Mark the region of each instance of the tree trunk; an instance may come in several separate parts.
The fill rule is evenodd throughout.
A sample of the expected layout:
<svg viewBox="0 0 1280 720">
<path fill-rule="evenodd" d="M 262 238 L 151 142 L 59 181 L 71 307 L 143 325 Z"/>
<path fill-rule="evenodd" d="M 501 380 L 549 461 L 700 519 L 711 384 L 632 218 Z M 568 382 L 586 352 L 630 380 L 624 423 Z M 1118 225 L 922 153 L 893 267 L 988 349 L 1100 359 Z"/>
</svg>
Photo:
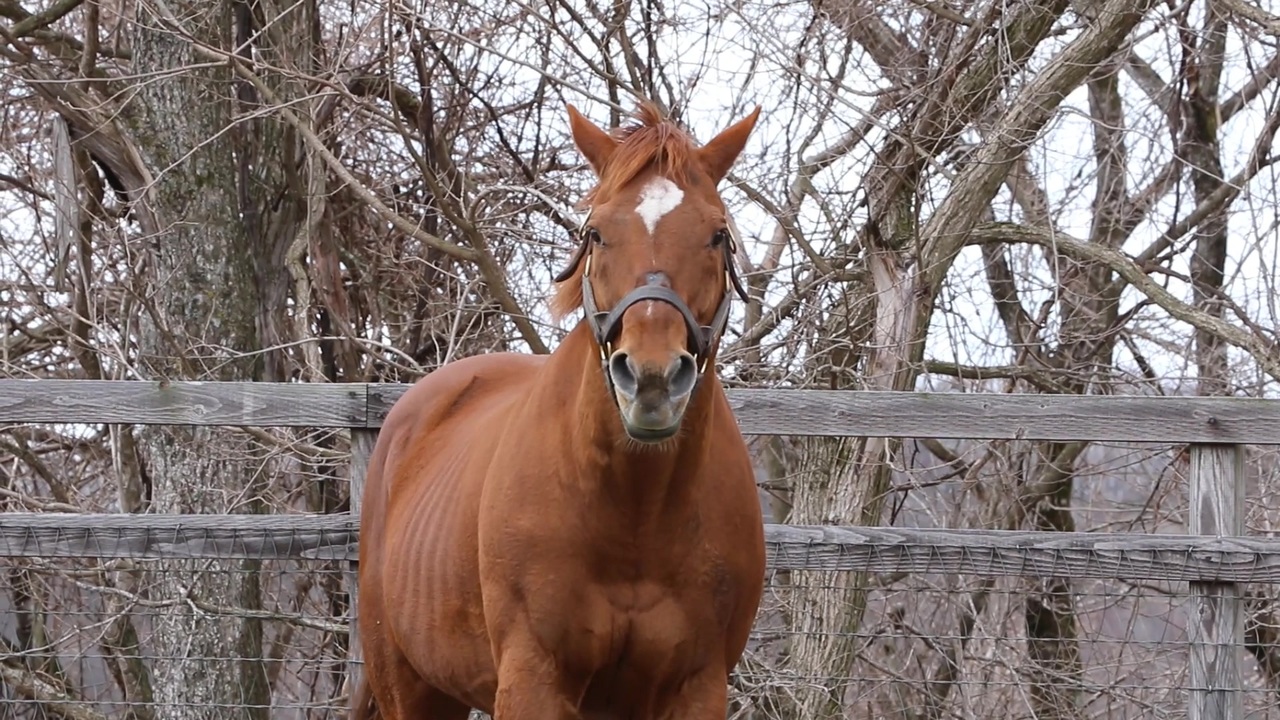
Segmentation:
<svg viewBox="0 0 1280 720">
<path fill-rule="evenodd" d="M 1108 379 L 1113 361 L 1119 303 L 1111 272 L 1101 265 L 1081 263 L 1064 256 L 1053 257 L 1052 266 L 1057 269 L 1058 305 L 1061 327 L 1057 352 L 1045 346 L 1040 352 L 1060 373 L 1062 390 L 1082 395 Z M 1044 720 L 1063 720 L 1079 716 L 1083 670 L 1078 643 L 1078 627 L 1071 579 L 1064 577 L 1043 576 L 1035 579 L 1024 602 L 1031 704 L 1034 717 Z M 1120 61 L 1113 59 L 1099 66 L 1087 85 L 1093 128 L 1093 147 L 1097 171 L 1090 242 L 1114 249 L 1124 239 L 1121 219 L 1127 202 L 1125 138 L 1125 119 L 1118 86 Z M 1031 520 L 1031 528 L 1038 531 L 1073 532 L 1076 528 L 1072 511 L 1076 462 L 1085 447 L 1079 443 L 1044 443 L 1032 459 L 1033 481 L 1021 487 L 1020 504 Z"/>
<path fill-rule="evenodd" d="M 1052 116 L 1062 99 L 1087 76 L 1087 69 L 1109 58 L 1139 20 L 1151 1 L 1108 0 L 1096 21 L 1018 91 L 1016 97 L 991 121 L 991 109 L 1011 78 L 1017 75 L 1068 6 L 1066 0 L 1035 0 L 1011 5 L 996 31 L 999 41 L 984 42 L 988 29 L 972 30 L 973 46 L 957 40 L 956 51 L 968 53 L 964 63 L 945 63 L 911 82 L 942 85 L 948 91 L 900 109 L 904 123 L 891 134 L 865 181 L 869 219 L 861 238 L 861 255 L 871 279 L 872 324 L 860 370 L 869 390 L 913 390 L 919 373 L 932 313 L 948 270 L 1017 158 Z M 898 438 L 869 438 L 846 447 L 838 442 L 827 469 L 797 479 L 792 523 L 832 522 L 871 525 L 880 524 L 890 485 L 890 462 L 901 442 Z M 858 574 L 813 573 L 812 587 L 823 587 L 821 607 L 795 613 L 792 624 L 800 639 L 816 633 L 815 640 L 797 639 L 789 664 L 807 687 L 848 677 L 857 651 L 853 633 L 861 627 L 866 607 L 866 580 Z M 943 201 L 924 219 L 918 202 L 930 193 L 923 186 L 927 162 L 952 150 L 964 128 L 983 123 L 986 140 L 968 155 Z M 838 691 L 799 692 L 784 716 L 809 719 L 840 715 L 843 703 Z M 888 76 L 900 71 L 899 52 L 886 52 L 883 59 L 872 53 Z M 881 33 L 858 39 L 866 48 L 892 44 L 894 39 Z M 847 31 L 855 37 L 873 31 L 874 24 L 854 22 Z M 1049 587 L 1051 596 L 1061 595 L 1059 587 Z M 1110 300 L 1094 296 L 1104 306 Z M 855 10 L 862 0 L 851 0 Z"/>
<path fill-rule="evenodd" d="M 252 250 L 239 210 L 236 156 L 227 128 L 231 121 L 233 101 L 229 70 L 196 63 L 189 41 L 140 3 L 133 48 L 139 82 L 131 117 L 144 159 L 156 180 L 149 198 L 162 233 L 148 240 L 149 275 L 143 291 L 148 308 L 139 331 L 139 373 L 151 379 L 259 380 L 258 296 Z M 228 718 L 267 720 L 270 696 L 262 663 L 261 621 L 205 615 L 191 602 L 180 601 L 158 610 L 151 641 L 157 718 L 224 720 Z M 152 509 L 160 513 L 244 513 L 259 510 L 262 478 L 251 444 L 243 437 L 210 427 L 151 427 L 140 432 L 139 452 L 152 484 Z M 255 609 L 262 607 L 257 561 L 170 562 L 151 589 L 152 598 L 182 599 Z M 216 47 L 228 47 L 232 25 L 229 2 L 208 2 L 169 2 L 193 37 Z"/>
<path fill-rule="evenodd" d="M 955 254 L 918 257 L 928 239 L 922 237 L 919 198 L 928 194 L 919 185 L 927 157 L 947 151 L 957 139 L 959 131 L 988 107 L 1014 67 L 1022 64 L 1047 33 L 1065 5 L 1065 0 L 1019 4 L 1002 30 L 1006 44 L 980 49 L 966 73 L 946 81 L 956 86 L 946 98 L 933 98 L 907 115 L 910 119 L 897 137 L 910 138 L 913 142 L 892 141 L 866 179 L 870 219 L 862 235 L 862 249 L 871 287 L 859 289 L 870 304 L 870 321 L 858 368 L 864 389 L 907 391 L 915 389 L 933 307 L 942 283 L 929 280 L 929 275 L 943 277 Z M 791 669 L 801 677 L 811 678 L 787 705 L 786 717 L 809 719 L 843 716 L 842 679 L 850 675 L 857 652 L 854 634 L 862 625 L 867 603 L 866 573 L 806 573 L 792 575 L 799 592 L 811 594 L 814 606 L 795 611 L 792 624 L 797 635 L 790 658 Z M 868 438 L 850 441 L 832 441 L 828 453 L 812 448 L 818 463 L 797 477 L 791 523 L 880 525 L 892 475 L 890 461 L 901 445 L 901 438 Z"/>
<path fill-rule="evenodd" d="M 1206 202 L 1224 183 L 1218 136 L 1219 124 L 1219 91 L 1227 34 L 1226 15 L 1216 0 L 1205 2 L 1206 28 L 1199 35 L 1199 48 L 1184 47 L 1184 52 L 1195 52 L 1195 62 L 1188 65 L 1188 96 L 1185 110 L 1187 139 L 1185 154 L 1190 170 L 1196 203 Z M 1195 306 L 1216 317 L 1225 317 L 1222 291 L 1228 246 L 1228 219 L 1224 207 L 1209 215 L 1195 232 L 1195 248 L 1189 265 Z M 1225 395 L 1230 390 L 1225 342 L 1215 334 L 1197 329 L 1195 336 L 1195 355 L 1197 366 L 1197 392 L 1201 395 Z M 1183 37 L 1193 36 L 1188 28 Z"/>
<path fill-rule="evenodd" d="M 850 301 L 854 308 L 849 319 L 839 315 L 827 323 L 834 348 L 821 354 L 836 387 L 850 387 L 855 371 L 864 377 L 858 386 L 873 390 L 910 390 L 914 384 L 923 334 L 918 324 L 927 322 L 929 302 L 921 302 L 915 292 L 914 276 L 895 255 L 884 252 L 871 260 L 872 300 Z M 854 639 L 866 609 L 866 574 L 850 572 L 805 572 L 791 574 L 795 601 L 804 605 L 792 608 L 792 627 L 796 634 L 790 652 L 790 670 L 801 677 L 814 679 L 797 687 L 783 717 L 811 719 L 842 717 L 844 680 L 859 652 Z M 899 438 L 843 438 L 805 440 L 803 458 L 793 480 L 791 524 L 880 525 L 890 479 L 890 462 L 901 443 Z M 868 352 L 855 355 L 836 348 L 850 345 Z M 866 297 L 865 288 L 850 289 L 848 297 Z M 852 355 L 858 359 L 841 362 L 841 358 Z"/>
</svg>

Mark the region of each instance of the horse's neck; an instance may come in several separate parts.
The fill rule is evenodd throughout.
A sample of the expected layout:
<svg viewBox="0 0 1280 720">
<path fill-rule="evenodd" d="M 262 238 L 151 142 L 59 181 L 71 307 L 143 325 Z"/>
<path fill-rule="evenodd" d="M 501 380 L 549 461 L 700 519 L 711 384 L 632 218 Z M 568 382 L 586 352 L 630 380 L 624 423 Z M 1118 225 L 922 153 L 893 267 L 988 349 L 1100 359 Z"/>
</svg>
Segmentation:
<svg viewBox="0 0 1280 720">
<path fill-rule="evenodd" d="M 584 497 L 612 498 L 628 509 L 637 513 L 662 512 L 663 506 L 678 500 L 681 494 L 692 490 L 709 455 L 706 444 L 710 434 L 718 382 L 711 373 L 701 379 L 682 421 L 682 429 L 676 437 L 660 446 L 644 445 L 629 439 L 622 427 L 617 406 L 610 395 L 597 350 L 589 337 L 579 329 L 566 340 L 566 357 L 555 359 L 566 361 L 561 376 L 575 378 L 572 401 L 564 403 L 565 430 L 572 439 L 576 481 L 583 483 Z"/>
</svg>

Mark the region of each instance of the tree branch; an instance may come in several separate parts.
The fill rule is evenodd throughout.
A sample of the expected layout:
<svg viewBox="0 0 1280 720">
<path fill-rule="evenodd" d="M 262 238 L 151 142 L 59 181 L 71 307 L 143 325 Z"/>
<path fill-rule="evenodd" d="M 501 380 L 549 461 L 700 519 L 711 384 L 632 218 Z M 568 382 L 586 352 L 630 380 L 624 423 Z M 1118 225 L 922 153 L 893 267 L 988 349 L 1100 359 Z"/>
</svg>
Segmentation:
<svg viewBox="0 0 1280 720">
<path fill-rule="evenodd" d="M 236 74 L 251 84 L 285 121 L 299 133 L 303 139 L 334 173 L 380 216 L 401 232 L 451 257 L 475 264 L 480 270 L 489 289 L 502 309 L 516 325 L 525 341 L 534 352 L 547 353 L 548 349 L 526 314 L 511 294 L 500 268 L 491 256 L 476 249 L 467 248 L 448 242 L 437 236 L 426 232 L 385 205 L 377 195 L 358 180 L 332 152 L 309 124 L 302 121 L 292 109 L 280 101 L 269 86 L 237 56 L 200 42 L 194 38 L 189 38 L 196 55 L 212 61 L 228 63 Z M 177 31 L 182 31 L 181 25 L 163 2 L 157 1 L 157 7 L 161 9 L 166 21 Z"/>
<path fill-rule="evenodd" d="M 7 658 L 0 661 L 0 682 L 10 687 L 18 694 L 39 704 L 44 710 L 58 714 L 67 720 L 107 720 L 106 716 L 92 711 L 83 703 L 71 697 L 64 691 L 35 673 L 16 666 Z"/>
<path fill-rule="evenodd" d="M 1268 12 L 1256 4 L 1251 4 L 1242 0 L 1216 0 L 1233 13 L 1259 25 L 1268 33 L 1274 35 L 1280 35 L 1280 18 Z"/>
<path fill-rule="evenodd" d="M 1280 109 L 1270 113 L 1262 130 L 1259 134 L 1249 158 L 1237 174 L 1219 185 L 1210 193 L 1204 196 L 1193 210 L 1182 220 L 1176 222 L 1160 237 L 1136 256 L 1135 261 L 1139 266 L 1153 262 L 1179 239 L 1217 213 L 1240 194 L 1251 180 L 1264 168 L 1276 162 L 1277 158 L 1270 155 L 1270 150 L 1274 137 L 1280 130 Z M 1123 289 L 1124 279 L 1116 279 L 1117 289 Z M 1126 229 L 1131 232 L 1136 222 Z"/>
<path fill-rule="evenodd" d="M 1246 332 L 1222 319 L 1208 314 L 1179 299 L 1153 280 L 1131 259 L 1118 251 L 1088 243 L 1061 233 L 1052 234 L 1011 223 L 986 223 L 973 228 L 970 240 L 971 244 L 994 243 L 1025 243 L 1037 245 L 1082 261 L 1100 263 L 1116 273 L 1176 319 L 1203 331 L 1210 332 L 1250 354 L 1259 364 L 1264 373 L 1280 381 L 1280 353 L 1274 343 Z"/>
<path fill-rule="evenodd" d="M 990 139 L 979 148 L 956 180 L 951 190 L 921 232 L 925 245 L 923 273 L 929 290 L 936 292 L 955 258 L 966 243 L 968 235 L 979 219 L 973 208 L 982 208 L 988 205 L 1013 162 L 1037 136 L 1068 94 L 1083 81 L 1091 70 L 1115 52 L 1128 34 L 1154 4 L 1154 0 L 1108 0 L 1093 23 L 1063 50 L 1020 94 L 998 124 L 986 135 Z"/>
<path fill-rule="evenodd" d="M 14 0 L 4 0 L 0 5 L 0 15 L 18 21 L 8 30 L 12 37 L 19 38 L 25 37 L 34 33 L 61 19 L 81 4 L 84 0 L 60 0 L 41 12 L 32 14 L 23 8 Z"/>
</svg>

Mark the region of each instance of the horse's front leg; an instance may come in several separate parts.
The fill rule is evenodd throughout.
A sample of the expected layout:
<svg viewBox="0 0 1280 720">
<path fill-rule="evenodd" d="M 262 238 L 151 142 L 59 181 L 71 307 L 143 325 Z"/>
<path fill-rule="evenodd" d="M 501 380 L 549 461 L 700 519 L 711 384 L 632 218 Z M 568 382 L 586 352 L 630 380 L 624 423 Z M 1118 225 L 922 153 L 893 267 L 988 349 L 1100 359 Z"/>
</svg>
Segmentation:
<svg viewBox="0 0 1280 720">
<path fill-rule="evenodd" d="M 493 720 L 582 720 L 577 708 L 577 700 L 581 695 L 581 687 L 558 671 L 553 656 L 530 640 L 504 644 L 497 658 L 498 686 L 494 705 Z"/>
<path fill-rule="evenodd" d="M 660 716 L 660 720 L 723 720 L 727 717 L 728 703 L 728 685 L 726 673 L 720 668 L 713 667 L 705 669 L 682 685 L 678 694 L 674 696 Z"/>
</svg>

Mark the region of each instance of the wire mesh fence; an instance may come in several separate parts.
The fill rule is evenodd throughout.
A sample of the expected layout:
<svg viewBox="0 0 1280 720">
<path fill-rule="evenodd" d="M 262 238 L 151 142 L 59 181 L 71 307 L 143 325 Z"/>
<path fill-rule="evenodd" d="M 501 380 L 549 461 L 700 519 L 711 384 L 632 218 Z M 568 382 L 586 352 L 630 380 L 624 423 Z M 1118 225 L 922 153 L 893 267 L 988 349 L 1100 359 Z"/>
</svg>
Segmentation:
<svg viewBox="0 0 1280 720">
<path fill-rule="evenodd" d="M 749 649 L 732 680 L 733 717 L 763 720 L 821 717 L 927 718 L 1044 718 L 1044 707 L 1058 707 L 1062 718 L 1173 718 L 1187 715 L 1189 588 L 1186 582 L 856 572 L 773 571 Z M 166 560 L 8 558 L 3 561 L 4 591 L 0 593 L 0 634 L 7 646 L 2 651 L 4 717 L 19 720 L 54 718 L 344 718 L 348 703 L 348 603 L 345 562 L 306 559 Z M 1248 586 L 1251 643 L 1231 650 L 1246 655 L 1245 707 L 1249 718 L 1280 718 L 1280 648 L 1270 586 Z"/>
<path fill-rule="evenodd" d="M 90 560 L 25 558 L 4 560 L 6 592 L 0 593 L 0 637 L 6 638 L 3 663 L 6 716 L 24 720 L 51 718 L 297 718 L 346 717 L 348 642 L 346 570 L 333 561 L 286 560 Z"/>
<path fill-rule="evenodd" d="M 818 573 L 794 573 L 792 587 L 777 582 L 772 586 L 771 605 L 757 625 L 758 643 L 740 673 L 767 717 L 801 717 L 785 709 L 822 707 L 804 694 L 823 696 L 832 710 L 826 716 L 890 718 L 1043 718 L 1050 707 L 1062 718 L 1186 717 L 1188 639 L 1185 630 L 1187 584 L 1134 584 L 1117 581 L 968 576 L 899 578 L 865 594 L 865 608 L 855 631 L 829 628 L 824 632 L 797 628 L 796 614 L 823 603 L 850 603 L 850 590 L 816 582 Z M 799 667 L 790 653 L 804 645 L 826 645 L 825 663 Z M 1060 586 L 1065 592 L 1045 591 Z"/>
</svg>

